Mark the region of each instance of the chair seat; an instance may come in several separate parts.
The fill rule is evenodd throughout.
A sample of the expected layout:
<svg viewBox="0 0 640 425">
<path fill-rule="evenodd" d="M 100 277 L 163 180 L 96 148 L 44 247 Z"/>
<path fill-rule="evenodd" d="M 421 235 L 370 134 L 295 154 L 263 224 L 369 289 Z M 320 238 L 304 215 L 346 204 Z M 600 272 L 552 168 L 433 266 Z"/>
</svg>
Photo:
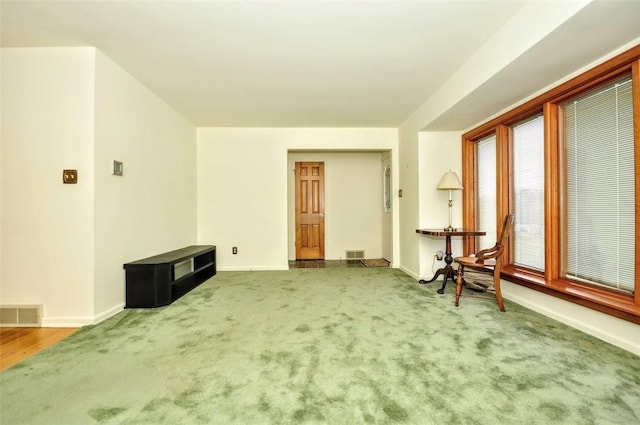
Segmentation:
<svg viewBox="0 0 640 425">
<path fill-rule="evenodd" d="M 457 263 L 462 264 L 466 267 L 471 267 L 482 268 L 487 267 L 492 268 L 490 267 L 495 267 L 496 263 L 496 259 L 485 259 L 482 263 L 478 263 L 478 257 L 467 256 L 469 257 L 457 257 L 453 259 Z"/>
</svg>

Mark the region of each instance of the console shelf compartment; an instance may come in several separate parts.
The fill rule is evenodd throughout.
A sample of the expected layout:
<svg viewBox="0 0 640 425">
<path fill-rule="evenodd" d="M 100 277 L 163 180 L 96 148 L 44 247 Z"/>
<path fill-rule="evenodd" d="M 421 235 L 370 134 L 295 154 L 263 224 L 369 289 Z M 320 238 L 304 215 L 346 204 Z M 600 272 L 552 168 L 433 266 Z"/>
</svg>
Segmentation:
<svg viewBox="0 0 640 425">
<path fill-rule="evenodd" d="M 216 274 L 216 245 L 199 245 L 191 246 L 124 264 L 126 279 L 126 301 L 125 308 L 148 308 L 168 305 L 188 292 L 203 282 Z"/>
</svg>

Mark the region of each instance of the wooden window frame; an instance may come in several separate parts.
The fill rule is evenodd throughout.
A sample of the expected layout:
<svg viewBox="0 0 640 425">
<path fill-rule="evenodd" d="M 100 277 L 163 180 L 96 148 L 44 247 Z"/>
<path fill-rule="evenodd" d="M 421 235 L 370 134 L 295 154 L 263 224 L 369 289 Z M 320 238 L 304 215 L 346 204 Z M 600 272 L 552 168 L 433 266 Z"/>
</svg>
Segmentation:
<svg viewBox="0 0 640 425">
<path fill-rule="evenodd" d="M 513 175 L 511 156 L 511 125 L 542 112 L 544 117 L 544 172 L 545 268 L 544 273 L 511 264 L 512 249 L 507 250 L 501 278 L 535 290 L 635 323 L 640 323 L 640 178 L 635 178 L 635 291 L 630 294 L 569 279 L 562 276 L 561 268 L 562 242 L 562 213 L 566 198 L 564 192 L 565 184 L 559 136 L 562 129 L 559 117 L 559 104 L 563 101 L 627 74 L 632 75 L 632 86 L 635 148 L 634 153 L 635 175 L 640 177 L 640 44 L 501 115 L 462 135 L 462 182 L 465 189 L 463 193 L 463 225 L 465 229 L 475 229 L 476 206 L 477 140 L 495 132 L 496 140 L 497 230 L 501 227 L 502 217 L 513 211 L 512 187 Z M 477 251 L 474 238 L 465 238 L 464 249 L 465 254 Z"/>
</svg>

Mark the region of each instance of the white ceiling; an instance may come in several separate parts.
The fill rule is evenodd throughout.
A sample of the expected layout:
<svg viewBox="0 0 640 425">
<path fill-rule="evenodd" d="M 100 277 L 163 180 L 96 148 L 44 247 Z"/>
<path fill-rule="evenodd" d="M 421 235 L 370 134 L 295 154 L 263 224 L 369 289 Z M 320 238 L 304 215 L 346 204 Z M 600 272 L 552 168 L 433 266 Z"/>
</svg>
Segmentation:
<svg viewBox="0 0 640 425">
<path fill-rule="evenodd" d="M 494 31 L 523 5 L 519 0 L 416 1 L 112 1 L 0 1 L 1 46 L 5 47 L 54 46 L 95 46 L 198 126 L 297 127 L 397 127 L 484 44 Z M 433 129 L 462 129 L 491 112 L 496 112 L 620 46 L 640 36 L 640 0 L 598 2 L 588 6 L 537 46 L 434 122 Z"/>
</svg>

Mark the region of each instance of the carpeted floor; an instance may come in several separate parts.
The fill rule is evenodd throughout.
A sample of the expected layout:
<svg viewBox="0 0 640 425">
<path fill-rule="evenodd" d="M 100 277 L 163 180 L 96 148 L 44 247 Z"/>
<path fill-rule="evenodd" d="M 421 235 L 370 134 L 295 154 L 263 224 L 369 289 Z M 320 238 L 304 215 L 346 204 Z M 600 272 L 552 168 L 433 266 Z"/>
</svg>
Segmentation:
<svg viewBox="0 0 640 425">
<path fill-rule="evenodd" d="M 84 328 L 60 344 L 0 373 L 0 421 L 3 425 L 24 424 L 335 424 L 640 424 L 640 358 L 507 301 L 506 314 L 500 314 L 494 302 L 466 297 L 459 308 L 453 307 L 452 287 L 441 297 L 433 285 L 422 286 L 398 270 L 386 268 L 327 268 L 264 272 L 221 272 L 170 306 L 151 310 L 126 310 L 98 325 Z"/>
</svg>

